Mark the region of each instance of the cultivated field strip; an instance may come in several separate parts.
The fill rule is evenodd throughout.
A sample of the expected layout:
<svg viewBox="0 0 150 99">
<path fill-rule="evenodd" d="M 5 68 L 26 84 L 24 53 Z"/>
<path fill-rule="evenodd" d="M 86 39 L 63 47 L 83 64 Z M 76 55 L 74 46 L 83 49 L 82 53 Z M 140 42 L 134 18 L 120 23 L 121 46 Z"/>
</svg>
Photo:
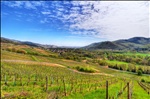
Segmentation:
<svg viewBox="0 0 150 99">
<path fill-rule="evenodd" d="M 67 68 L 62 68 L 58 66 L 47 66 L 43 64 L 41 65 L 40 63 L 39 65 L 35 64 L 24 64 L 20 63 L 19 65 L 17 62 L 17 64 L 13 61 L 10 62 L 2 61 L 2 65 L 1 66 L 2 70 L 1 77 L 1 83 L 3 91 L 4 91 L 8 90 L 6 89 L 12 87 L 16 88 L 21 87 L 25 92 L 27 87 L 37 87 L 44 91 L 55 91 L 59 97 L 63 97 L 69 95 L 69 94 L 86 92 L 93 91 L 97 90 L 101 88 L 104 90 L 105 90 L 105 86 L 106 80 L 108 80 L 110 86 L 115 83 L 118 82 L 118 79 L 110 76 L 92 75 L 83 74 L 68 70 Z"/>
</svg>

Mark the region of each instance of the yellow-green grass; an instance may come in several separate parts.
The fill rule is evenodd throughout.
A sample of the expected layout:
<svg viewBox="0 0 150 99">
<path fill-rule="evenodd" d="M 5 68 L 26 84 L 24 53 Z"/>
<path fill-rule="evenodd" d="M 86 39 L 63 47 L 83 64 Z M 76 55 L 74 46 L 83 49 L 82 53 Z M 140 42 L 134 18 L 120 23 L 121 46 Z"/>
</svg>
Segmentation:
<svg viewBox="0 0 150 99">
<path fill-rule="evenodd" d="M 31 56 L 32 55 L 26 55 L 12 52 L 7 51 L 3 51 L 2 49 L 1 54 L 1 60 L 7 59 L 8 60 L 33 60 Z"/>
<path fill-rule="evenodd" d="M 57 54 L 50 51 L 35 47 L 31 47 L 26 45 L 17 45 L 9 43 L 1 43 L 2 50 L 9 50 L 7 49 L 12 50 L 14 50 L 14 52 L 21 51 L 25 51 L 27 55 L 28 54 L 35 54 L 49 56 L 49 55 L 53 56 L 57 56 Z"/>
<path fill-rule="evenodd" d="M 13 52 L 2 50 L 1 53 L 1 60 L 14 60 L 14 62 L 8 61 L 1 61 L 1 93 L 2 97 L 4 97 L 8 96 L 7 98 L 13 97 L 18 98 L 23 98 L 42 99 L 40 98 L 45 99 L 54 95 L 52 94 L 57 94 L 59 98 L 72 99 L 104 99 L 106 94 L 105 89 L 105 83 L 107 79 L 110 82 L 114 80 L 118 81 L 114 83 L 109 86 L 109 96 L 114 96 L 112 95 L 118 94 L 117 93 L 121 87 L 121 84 L 125 86 L 126 82 L 123 82 L 122 78 L 127 79 L 127 81 L 132 80 L 133 80 L 134 85 L 133 90 L 133 94 L 132 98 L 135 99 L 148 99 L 148 94 L 138 85 L 137 81 L 140 81 L 141 79 L 145 79 L 145 81 L 149 81 L 149 76 L 143 75 L 145 76 L 137 76 L 136 74 L 130 73 L 111 70 L 107 68 L 102 67 L 97 64 L 88 63 L 90 64 L 88 64 L 84 62 L 79 62 L 63 59 L 54 58 L 52 57 L 35 55 L 21 54 Z M 92 75 L 81 73 L 76 72 L 67 68 L 68 66 L 73 68 L 79 66 L 83 68 L 89 68 L 87 67 L 93 68 L 97 70 L 101 73 L 107 73 L 115 76 L 93 75 Z M 48 82 L 49 86 L 47 92 L 45 91 L 46 83 L 46 75 L 48 78 Z M 127 93 L 126 94 L 126 90 L 120 98 L 121 99 L 126 99 Z M 63 80 L 64 80 L 66 88 L 67 96 L 64 96 L 64 85 Z M 16 78 L 16 82 L 14 86 L 14 78 Z M 70 92 L 72 86 L 74 87 L 72 92 Z M 30 81 L 28 85 L 26 84 L 29 80 L 30 77 Z M 49 64 L 50 65 L 44 64 L 42 63 L 45 62 Z M 8 85 L 4 85 L 6 80 Z M 23 60 L 22 62 L 17 60 Z M 60 67 L 63 66 L 65 67 Z"/>
<path fill-rule="evenodd" d="M 49 85 L 51 80 L 53 79 L 53 87 L 49 87 L 48 91 L 57 91 L 59 85 L 56 80 L 58 78 L 60 83 L 61 89 L 61 93 L 62 95 L 63 88 L 63 84 L 61 80 L 63 76 L 65 79 L 66 86 L 68 86 L 68 90 L 66 87 L 66 90 L 70 91 L 70 82 L 72 78 L 74 80 L 78 83 L 74 86 L 79 85 L 82 83 L 84 87 L 83 92 L 87 92 L 88 88 L 88 84 L 94 84 L 102 80 L 102 79 L 106 80 L 107 79 L 112 79 L 112 77 L 97 75 L 92 75 L 80 74 L 76 72 L 71 71 L 66 68 L 51 66 L 40 65 L 36 65 L 30 64 L 32 65 L 18 64 L 14 63 L 2 62 L 1 68 L 2 68 L 1 78 L 2 78 L 1 84 L 2 86 L 1 91 L 2 89 L 2 96 L 6 96 L 6 94 L 13 95 L 11 96 L 17 97 L 16 94 L 20 94 L 20 92 L 22 92 L 27 93 L 27 97 L 33 98 L 34 97 L 38 97 L 37 95 L 44 93 L 44 94 L 39 97 L 43 97 L 49 95 L 44 91 L 45 87 L 44 88 L 43 83 L 45 86 L 45 77 L 48 76 L 49 78 Z M 16 78 L 16 84 L 14 87 L 13 82 L 14 84 L 13 80 L 15 76 Z M 31 80 L 29 84 L 30 85 L 26 85 L 28 81 L 28 77 L 32 77 L 29 79 Z M 36 85 L 33 85 L 34 81 L 35 81 L 35 77 L 37 77 L 38 81 L 36 81 Z M 77 92 L 72 92 L 75 93 L 79 93 L 80 88 L 77 88 Z M 7 82 L 8 86 L 4 84 L 4 83 L 7 78 Z M 20 85 L 20 78 L 22 78 L 22 85 Z M 31 89 L 32 87 L 33 89 L 33 90 Z M 93 88 L 92 88 L 93 90 L 95 89 Z M 59 96 L 62 97 L 61 95 Z M 56 86 L 58 87 L 55 87 Z"/>
<path fill-rule="evenodd" d="M 125 52 L 121 53 L 115 53 L 118 54 L 128 55 L 141 56 L 145 57 L 146 56 L 150 56 L 150 52 L 142 52 L 144 53 L 140 52 Z"/>
<path fill-rule="evenodd" d="M 133 64 L 131 63 L 125 62 L 114 60 L 106 60 L 106 62 L 114 64 L 124 64 L 128 65 L 129 64 Z M 142 65 L 134 64 L 132 65 L 139 66 L 148 66 L 146 65 Z"/>
<path fill-rule="evenodd" d="M 88 64 L 84 62 L 78 62 L 70 60 L 63 59 L 59 59 L 50 57 L 39 56 L 33 55 L 24 54 L 16 53 L 7 51 L 3 51 L 2 49 L 1 54 L 1 60 L 29 60 L 33 61 L 46 62 L 55 63 L 60 64 L 64 66 L 74 68 L 78 66 L 83 67 L 91 67 L 96 69 L 100 71 L 99 72 L 111 74 L 116 73 L 114 74 L 120 73 L 113 70 L 110 70 L 106 68 L 102 68 L 102 67 L 96 64 Z M 111 62 L 114 63 L 124 63 L 126 62 L 113 61 L 109 61 L 111 64 Z"/>
</svg>

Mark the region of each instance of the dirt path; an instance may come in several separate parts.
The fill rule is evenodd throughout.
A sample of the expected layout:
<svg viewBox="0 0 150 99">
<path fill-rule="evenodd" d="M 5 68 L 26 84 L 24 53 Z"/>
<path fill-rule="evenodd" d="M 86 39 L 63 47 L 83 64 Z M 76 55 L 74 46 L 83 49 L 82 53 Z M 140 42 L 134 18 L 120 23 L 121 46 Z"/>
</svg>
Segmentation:
<svg viewBox="0 0 150 99">
<path fill-rule="evenodd" d="M 40 65 L 53 66 L 64 67 L 66 67 L 59 64 L 52 63 L 44 62 L 38 62 L 34 61 L 22 60 L 0 60 L 6 62 L 11 62 L 25 64 L 36 65 Z"/>
<path fill-rule="evenodd" d="M 72 69 L 68 69 L 77 73 L 90 75 L 99 75 L 112 76 L 113 78 L 114 75 L 103 73 L 90 73 L 82 72 Z"/>
<path fill-rule="evenodd" d="M 40 65 L 51 66 L 55 66 L 59 67 L 66 68 L 71 71 L 82 74 L 93 75 L 101 75 L 110 76 L 114 76 L 109 74 L 103 73 L 88 73 L 82 72 L 72 69 L 68 68 L 65 66 L 59 64 L 46 62 L 39 62 L 35 61 L 21 60 L 8 60 L 4 59 L 0 61 L 3 62 L 11 62 L 24 64 L 35 65 Z"/>
</svg>

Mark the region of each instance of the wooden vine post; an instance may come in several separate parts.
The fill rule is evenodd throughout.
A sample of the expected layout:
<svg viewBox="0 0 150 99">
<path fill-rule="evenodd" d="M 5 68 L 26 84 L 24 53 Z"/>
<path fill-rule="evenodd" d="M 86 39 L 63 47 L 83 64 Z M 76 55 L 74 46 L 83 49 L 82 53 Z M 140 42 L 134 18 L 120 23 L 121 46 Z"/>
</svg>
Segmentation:
<svg viewBox="0 0 150 99">
<path fill-rule="evenodd" d="M 108 81 L 106 81 L 106 99 L 108 99 Z"/>
<path fill-rule="evenodd" d="M 127 91 L 128 95 L 127 99 L 131 99 L 130 94 L 130 85 L 128 81 L 127 86 L 128 90 Z"/>
<path fill-rule="evenodd" d="M 48 77 L 46 75 L 46 92 L 48 89 Z"/>
</svg>

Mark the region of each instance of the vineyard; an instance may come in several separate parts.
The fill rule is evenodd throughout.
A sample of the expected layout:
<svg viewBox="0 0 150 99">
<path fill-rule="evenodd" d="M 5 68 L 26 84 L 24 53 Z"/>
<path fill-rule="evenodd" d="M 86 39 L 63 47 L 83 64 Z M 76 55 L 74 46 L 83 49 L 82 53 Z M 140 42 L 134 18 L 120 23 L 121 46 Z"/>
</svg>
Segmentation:
<svg viewBox="0 0 150 99">
<path fill-rule="evenodd" d="M 1 88 L 0 95 L 0 99 L 150 99 L 150 25 L 148 24 L 150 17 L 150 1 L 146 0 L 130 0 L 131 2 L 127 0 L 116 0 L 112 1 L 106 0 L 42 0 L 1 0 L 1 47 L 0 51 L 1 55 L 0 62 L 0 84 Z"/>
<path fill-rule="evenodd" d="M 1 98 L 4 99 L 27 99 L 25 98 L 32 99 L 149 99 L 150 95 L 150 85 L 149 81 L 150 77 L 149 75 L 138 76 L 137 74 L 122 72 L 99 66 L 99 64 L 88 63 L 81 61 L 68 60 L 64 58 L 54 58 L 58 54 L 50 52 L 50 53 L 50 57 L 45 55 L 49 52 L 44 50 L 39 50 L 31 51 L 35 53 L 34 54 L 28 53 L 30 54 L 25 54 L 13 52 L 3 49 L 5 50 L 1 50 L 1 87 Z M 42 51 L 41 55 L 35 55 L 36 51 Z M 140 80 L 144 78 L 144 81 Z"/>
</svg>

